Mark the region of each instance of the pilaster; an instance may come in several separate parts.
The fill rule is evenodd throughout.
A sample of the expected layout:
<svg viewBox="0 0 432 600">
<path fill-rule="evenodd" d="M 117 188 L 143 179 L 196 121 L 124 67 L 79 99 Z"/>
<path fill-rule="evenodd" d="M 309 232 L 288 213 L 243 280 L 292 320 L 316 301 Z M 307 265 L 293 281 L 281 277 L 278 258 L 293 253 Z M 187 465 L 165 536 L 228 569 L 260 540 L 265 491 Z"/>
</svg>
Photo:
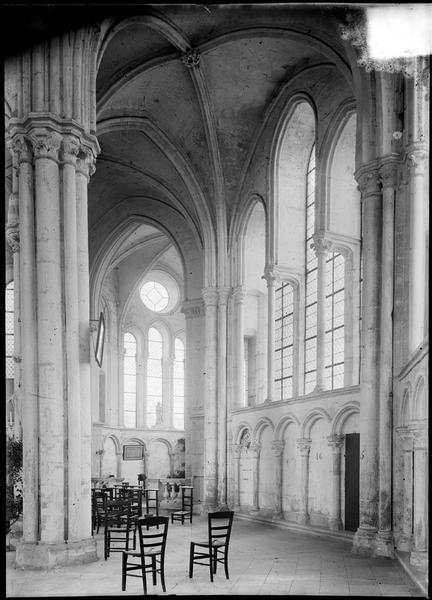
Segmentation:
<svg viewBox="0 0 432 600">
<path fill-rule="evenodd" d="M 227 303 L 231 288 L 227 287 L 218 287 L 218 379 L 217 383 L 218 395 L 218 467 L 219 471 L 218 476 L 218 506 L 222 509 L 227 509 L 227 403 Z"/>
<path fill-rule="evenodd" d="M 272 449 L 274 457 L 275 472 L 274 501 L 275 505 L 274 508 L 273 519 L 278 520 L 283 518 L 282 505 L 283 479 L 283 453 L 285 444 L 285 440 L 277 440 L 272 442 Z"/>
<path fill-rule="evenodd" d="M 311 438 L 300 438 L 295 441 L 300 455 L 300 510 L 297 519 L 297 523 L 305 525 L 309 523 L 308 497 L 309 485 L 309 458 L 311 443 Z"/>
<path fill-rule="evenodd" d="M 252 514 L 259 511 L 259 459 L 261 448 L 261 444 L 257 442 L 253 442 L 249 447 L 249 454 L 252 465 L 252 510 L 251 512 Z"/>
<path fill-rule="evenodd" d="M 240 460 L 242 447 L 241 444 L 232 444 L 232 454 L 234 465 L 234 510 L 240 510 Z"/>
<path fill-rule="evenodd" d="M 398 544 L 398 549 L 405 552 L 411 552 L 413 540 L 412 535 L 413 505 L 413 433 L 406 427 L 399 427 L 396 431 L 402 442 L 403 462 L 403 503 L 402 526 L 402 532 Z"/>
<path fill-rule="evenodd" d="M 328 444 L 331 449 L 331 501 L 329 521 L 329 528 L 332 530 L 342 530 L 341 511 L 341 451 L 344 441 L 344 436 L 335 434 L 336 435 L 328 436 Z"/>
</svg>

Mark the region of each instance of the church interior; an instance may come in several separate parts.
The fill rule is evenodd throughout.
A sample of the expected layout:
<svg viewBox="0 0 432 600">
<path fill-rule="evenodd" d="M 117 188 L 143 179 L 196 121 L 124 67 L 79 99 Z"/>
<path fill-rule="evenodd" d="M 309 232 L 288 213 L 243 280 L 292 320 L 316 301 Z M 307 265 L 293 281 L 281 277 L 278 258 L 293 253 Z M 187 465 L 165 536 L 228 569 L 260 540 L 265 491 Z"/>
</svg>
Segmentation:
<svg viewBox="0 0 432 600">
<path fill-rule="evenodd" d="M 261 524 L 272 530 L 348 538 L 351 555 L 397 562 L 426 589 L 428 582 L 428 454 L 429 56 L 421 55 L 380 61 L 368 55 L 367 27 L 371 12 L 384 4 L 243 4 L 96 5 L 81 11 L 22 7 L 24 36 L 12 44 L 5 59 L 6 369 L 6 438 L 22 442 L 22 481 L 11 490 L 22 499 L 14 561 L 23 572 L 98 561 L 92 526 L 92 490 L 114 483 L 158 489 L 160 508 L 168 512 L 179 507 L 182 486 L 193 487 L 193 513 L 203 518 L 211 511 L 231 510 L 244 529 Z"/>
</svg>

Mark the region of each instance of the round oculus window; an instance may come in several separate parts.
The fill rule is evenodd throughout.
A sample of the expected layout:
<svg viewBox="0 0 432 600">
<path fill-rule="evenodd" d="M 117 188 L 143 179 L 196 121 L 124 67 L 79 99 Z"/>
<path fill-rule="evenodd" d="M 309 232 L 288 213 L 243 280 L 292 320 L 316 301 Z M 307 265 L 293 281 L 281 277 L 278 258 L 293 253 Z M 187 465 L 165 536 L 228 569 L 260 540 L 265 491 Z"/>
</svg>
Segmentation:
<svg viewBox="0 0 432 600">
<path fill-rule="evenodd" d="M 164 310 L 167 306 L 169 301 L 169 295 L 167 289 L 163 285 L 158 282 L 154 281 L 149 281 L 142 286 L 140 292 L 141 298 L 145 306 L 151 310 L 155 312 L 160 312 Z"/>
</svg>

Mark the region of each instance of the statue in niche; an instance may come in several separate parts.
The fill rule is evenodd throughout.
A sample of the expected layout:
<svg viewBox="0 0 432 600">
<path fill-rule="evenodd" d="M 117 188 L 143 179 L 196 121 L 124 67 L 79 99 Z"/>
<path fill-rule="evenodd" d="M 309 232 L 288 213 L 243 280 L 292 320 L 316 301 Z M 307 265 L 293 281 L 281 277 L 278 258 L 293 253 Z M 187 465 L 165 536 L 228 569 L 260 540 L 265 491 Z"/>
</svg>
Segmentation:
<svg viewBox="0 0 432 600">
<path fill-rule="evenodd" d="M 163 410 L 161 402 L 158 402 L 156 406 L 156 421 L 155 425 L 162 425 L 163 421 Z"/>
</svg>

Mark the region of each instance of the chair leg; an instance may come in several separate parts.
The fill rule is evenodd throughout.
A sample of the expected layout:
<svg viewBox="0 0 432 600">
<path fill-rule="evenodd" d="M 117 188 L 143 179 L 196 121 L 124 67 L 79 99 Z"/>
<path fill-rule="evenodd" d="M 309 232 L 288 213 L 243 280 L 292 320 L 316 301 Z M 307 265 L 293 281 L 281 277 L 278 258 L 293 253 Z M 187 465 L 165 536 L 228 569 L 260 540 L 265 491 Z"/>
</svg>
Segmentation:
<svg viewBox="0 0 432 600">
<path fill-rule="evenodd" d="M 122 591 L 125 591 L 126 589 L 126 573 L 127 555 L 124 553 L 122 553 Z"/>
<path fill-rule="evenodd" d="M 213 571 L 216 575 L 217 569 L 217 548 L 214 548 L 214 552 L 213 563 L 214 563 L 213 567 Z"/>
<path fill-rule="evenodd" d="M 141 558 L 142 575 L 144 595 L 148 594 L 147 593 L 146 573 L 145 566 L 145 559 L 143 555 Z"/>
<path fill-rule="evenodd" d="M 153 555 L 151 559 L 152 561 L 152 579 L 153 585 L 156 585 L 157 581 L 156 580 L 156 557 L 154 556 Z"/>
<path fill-rule="evenodd" d="M 214 567 L 213 562 L 213 554 L 210 548 L 209 549 L 209 563 L 210 577 L 210 581 L 213 582 L 213 571 Z"/>
<path fill-rule="evenodd" d="M 194 548 L 194 544 L 192 541 L 190 544 L 190 552 L 189 571 L 189 578 L 192 578 L 193 574 L 193 562 Z"/>
<path fill-rule="evenodd" d="M 166 592 L 165 582 L 164 573 L 164 558 L 162 555 L 160 563 L 160 571 L 161 583 L 163 591 L 164 592 Z"/>
<path fill-rule="evenodd" d="M 229 579 L 228 566 L 228 548 L 226 548 L 224 554 L 224 566 L 226 578 Z"/>
</svg>

